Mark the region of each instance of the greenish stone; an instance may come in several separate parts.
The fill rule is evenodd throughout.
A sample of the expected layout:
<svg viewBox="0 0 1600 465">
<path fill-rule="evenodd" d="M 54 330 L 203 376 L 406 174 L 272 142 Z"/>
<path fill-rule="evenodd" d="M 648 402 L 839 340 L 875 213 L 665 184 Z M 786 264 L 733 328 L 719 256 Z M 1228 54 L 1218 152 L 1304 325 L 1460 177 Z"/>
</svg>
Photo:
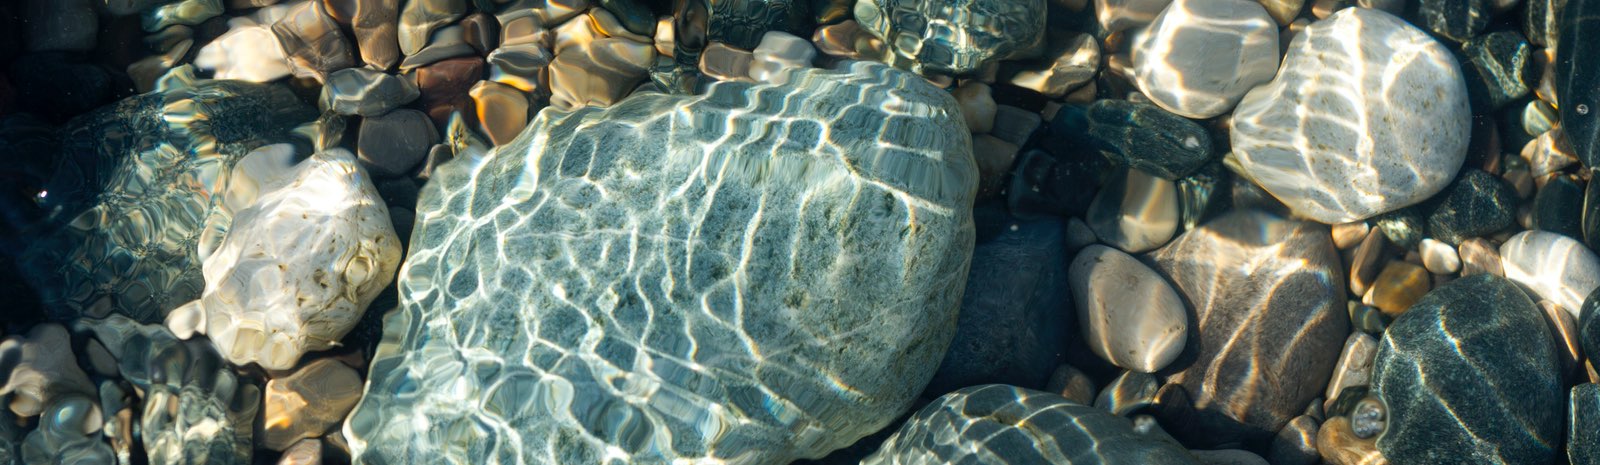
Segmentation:
<svg viewBox="0 0 1600 465">
<path fill-rule="evenodd" d="M 1168 180 L 1176 180 L 1192 173 L 1212 159 L 1212 140 L 1205 128 L 1186 118 L 1173 114 L 1153 105 L 1122 100 L 1098 100 L 1087 109 L 1089 138 L 1114 161 Z"/>
<path fill-rule="evenodd" d="M 283 87 L 232 81 L 168 79 L 175 87 L 129 98 L 78 117 L 60 129 L 61 154 L 42 206 L 55 213 L 19 259 L 23 268 L 40 271 L 26 274 L 56 321 L 121 314 L 142 322 L 159 322 L 168 311 L 198 298 L 205 285 L 201 272 L 201 249 L 222 239 L 233 215 L 223 201 L 235 163 L 251 150 L 269 143 L 287 141 L 292 126 L 313 119 L 316 113 Z"/>
<path fill-rule="evenodd" d="M 1588 168 L 1600 168 L 1600 0 L 1568 0 L 1560 15 L 1560 38 L 1553 68 L 1556 98 L 1560 111 L 1563 131 L 1575 155 Z"/>
<path fill-rule="evenodd" d="M 1572 465 L 1600 465 L 1600 385 L 1585 383 L 1573 387 L 1570 392 L 1566 443 L 1568 463 Z"/>
<path fill-rule="evenodd" d="M 1562 403 L 1566 398 L 1551 335 L 1542 313 L 1515 283 L 1493 275 L 1476 275 L 1450 282 L 1430 292 L 1395 320 L 1383 337 L 1374 364 L 1372 390 L 1388 407 L 1388 428 L 1378 439 L 1377 448 L 1391 463 L 1420 464 L 1459 463 L 1466 456 L 1476 463 L 1503 464 L 1549 463 L 1555 460 L 1563 426 Z"/>
<path fill-rule="evenodd" d="M 910 69 L 917 73 L 956 76 L 975 76 L 988 64 L 1006 59 L 1032 57 L 1044 46 L 1047 15 L 1046 0 L 857 0 L 854 10 L 855 18 L 864 29 L 883 41 L 892 53 L 910 64 Z"/>
<path fill-rule="evenodd" d="M 1517 205 L 1517 197 L 1513 188 L 1497 177 L 1476 169 L 1464 169 L 1459 177 L 1437 197 L 1439 203 L 1428 216 L 1427 228 L 1429 236 L 1456 246 L 1466 239 L 1483 236 L 1506 229 L 1515 223 L 1514 213 Z"/>
<path fill-rule="evenodd" d="M 1499 108 L 1530 93 L 1531 61 L 1532 52 L 1527 41 L 1515 31 L 1497 31 L 1467 41 L 1462 47 L 1466 58 L 1463 68 L 1469 92 L 1475 104 L 1484 109 Z"/>
<path fill-rule="evenodd" d="M 1375 226 L 1384 233 L 1391 242 L 1404 249 L 1410 249 L 1416 247 L 1424 237 L 1425 221 L 1422 214 L 1415 207 L 1407 207 L 1381 215 L 1374 220 Z"/>
<path fill-rule="evenodd" d="M 520 136 L 484 155 L 464 154 L 437 168 L 420 194 L 407 263 L 399 278 L 400 307 L 386 315 L 383 340 L 373 357 L 366 391 L 344 427 L 355 463 L 661 464 L 730 462 L 781 463 L 823 456 L 881 429 L 907 410 L 934 374 L 952 339 L 974 242 L 972 208 L 979 178 L 956 100 L 918 76 L 875 63 L 851 62 L 838 69 L 790 69 L 782 86 L 723 81 L 697 97 L 642 92 L 607 108 L 541 112 Z"/>
<path fill-rule="evenodd" d="M 1132 421 L 1095 408 L 1076 404 L 1058 395 L 1003 385 L 983 385 L 963 389 L 943 396 L 917 412 L 873 455 L 862 461 L 861 465 L 932 464 L 1017 464 L 1092 465 L 1160 465 L 1199 464 L 1190 454 L 1174 441 L 1160 439 L 1161 433 L 1137 433 Z"/>
<path fill-rule="evenodd" d="M 1491 14 L 1489 0 L 1416 0 L 1415 13 L 1419 25 L 1437 35 L 1458 43 L 1468 41 L 1482 32 L 1487 26 Z"/>
<path fill-rule="evenodd" d="M 1583 205 L 1585 198 L 1584 190 L 1573 181 L 1563 176 L 1558 176 L 1548 180 L 1535 196 L 1533 206 L 1532 228 L 1558 233 L 1581 241 L 1585 238 L 1582 233 L 1582 218 L 1584 211 Z"/>
</svg>

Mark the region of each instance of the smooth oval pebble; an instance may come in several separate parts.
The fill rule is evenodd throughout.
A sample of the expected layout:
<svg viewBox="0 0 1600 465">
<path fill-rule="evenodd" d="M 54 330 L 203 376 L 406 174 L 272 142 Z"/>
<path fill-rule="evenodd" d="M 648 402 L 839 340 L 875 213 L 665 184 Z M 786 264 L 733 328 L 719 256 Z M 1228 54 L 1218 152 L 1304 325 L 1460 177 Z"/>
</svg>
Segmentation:
<svg viewBox="0 0 1600 465">
<path fill-rule="evenodd" d="M 1499 249 L 1505 277 L 1526 287 L 1541 299 L 1548 300 L 1562 307 L 1577 318 L 1585 298 L 1600 286 L 1600 257 L 1576 240 L 1556 233 L 1535 230 L 1519 233 L 1506 241 Z"/>
<path fill-rule="evenodd" d="M 1145 252 L 1161 246 L 1171 239 L 1178 229 L 1179 216 L 1177 190 L 1173 182 L 1130 168 L 1124 174 L 1105 185 L 1090 204 L 1085 220 L 1101 241 L 1129 253 Z"/>
<path fill-rule="evenodd" d="M 1166 366 L 1182 352 L 1186 341 L 1188 325 L 1184 304 L 1170 284 L 1152 269 L 1126 253 L 1101 245 L 1091 245 L 1080 251 L 1068 269 L 1068 281 L 1076 306 L 1080 327 L 1086 342 L 1096 354 L 1120 367 L 1147 373 L 1152 373 Z"/>
<path fill-rule="evenodd" d="M 763 37 L 759 45 L 753 50 L 748 72 L 750 78 L 758 82 L 782 84 L 787 69 L 800 68 L 809 68 L 817 54 L 816 49 L 805 39 L 780 31 L 769 31 Z"/>
<path fill-rule="evenodd" d="M 1462 264 L 1455 247 L 1430 238 L 1421 240 L 1419 251 L 1422 257 L 1423 263 L 1429 272 L 1436 274 L 1453 274 L 1459 272 Z"/>
<path fill-rule="evenodd" d="M 1153 22 L 1133 39 L 1132 55 L 1136 84 L 1155 104 L 1175 114 L 1196 119 L 1210 118 L 1228 112 L 1253 88 L 1272 79 L 1279 64 L 1278 27 L 1262 5 L 1254 0 L 1174 0 Z"/>
<path fill-rule="evenodd" d="M 410 80 L 364 67 L 344 69 L 330 73 L 319 97 L 319 107 L 325 110 L 345 115 L 378 116 L 416 100 L 420 96 L 420 92 Z"/>
<path fill-rule="evenodd" d="M 1465 157 L 1472 122 L 1466 89 L 1457 61 L 1444 46 L 1397 17 L 1378 10 L 1347 8 L 1311 25 L 1293 39 L 1276 79 L 1247 93 L 1233 113 L 1232 147 L 1241 172 L 1298 213 L 1329 225 L 1365 219 L 1423 201 L 1446 187 L 1454 178 Z"/>
</svg>

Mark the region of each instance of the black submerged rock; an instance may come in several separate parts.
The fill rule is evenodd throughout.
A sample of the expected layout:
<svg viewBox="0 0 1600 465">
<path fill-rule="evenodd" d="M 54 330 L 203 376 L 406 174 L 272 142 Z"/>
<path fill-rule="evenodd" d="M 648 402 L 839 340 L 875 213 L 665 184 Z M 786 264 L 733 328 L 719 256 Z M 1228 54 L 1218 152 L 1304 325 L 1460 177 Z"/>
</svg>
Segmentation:
<svg viewBox="0 0 1600 465">
<path fill-rule="evenodd" d="M 1600 465 L 1600 384 L 1585 383 L 1571 388 L 1568 408 L 1569 412 L 1567 430 L 1567 452 L 1568 460 L 1571 465 Z"/>
<path fill-rule="evenodd" d="M 1469 463 L 1506 464 L 1547 463 L 1555 460 L 1562 430 L 1564 392 L 1552 338 L 1541 312 L 1513 282 L 1491 275 L 1476 275 L 1450 282 L 1424 296 L 1390 326 L 1381 342 L 1374 366 L 1372 391 L 1388 406 L 1388 429 L 1378 437 L 1377 447 L 1392 464 L 1446 464 Z"/>
<path fill-rule="evenodd" d="M 1527 41 L 1515 31 L 1498 31 L 1467 41 L 1463 46 L 1466 58 L 1463 68 L 1471 97 L 1476 105 L 1483 109 L 1499 108 L 1530 93 L 1530 80 L 1532 51 Z"/>
<path fill-rule="evenodd" d="M 1512 226 L 1515 221 L 1514 215 L 1517 202 L 1515 191 L 1500 178 L 1476 169 L 1467 169 L 1437 197 L 1439 203 L 1428 219 L 1429 236 L 1454 245 L 1470 238 L 1490 234 Z"/>
<path fill-rule="evenodd" d="M 1568 0 L 1561 14 L 1556 61 L 1553 66 L 1557 99 L 1565 135 L 1578 158 L 1587 167 L 1594 168 L 1600 165 L 1600 0 Z"/>
<path fill-rule="evenodd" d="M 1193 173 L 1210 160 L 1212 153 L 1212 141 L 1208 132 L 1197 123 L 1152 105 L 1121 100 L 1099 100 L 1089 107 L 1087 113 L 1089 136 L 1109 158 L 1131 167 L 1168 180 L 1175 180 Z"/>
<path fill-rule="evenodd" d="M 1581 241 L 1585 238 L 1582 233 L 1582 223 L 1584 196 L 1584 189 L 1566 177 L 1555 177 L 1548 181 L 1537 193 L 1534 199 L 1531 228 L 1558 233 Z"/>
</svg>

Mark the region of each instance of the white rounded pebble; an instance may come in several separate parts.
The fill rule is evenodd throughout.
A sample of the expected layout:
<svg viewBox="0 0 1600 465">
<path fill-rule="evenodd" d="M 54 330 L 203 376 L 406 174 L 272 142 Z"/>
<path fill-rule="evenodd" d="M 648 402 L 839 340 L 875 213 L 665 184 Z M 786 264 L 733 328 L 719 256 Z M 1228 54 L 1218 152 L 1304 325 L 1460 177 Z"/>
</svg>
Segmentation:
<svg viewBox="0 0 1600 465">
<path fill-rule="evenodd" d="M 1262 5 L 1252 0 L 1174 0 L 1134 41 L 1132 52 L 1136 85 L 1157 105 L 1175 114 L 1196 119 L 1210 118 L 1230 111 L 1249 90 L 1272 79 L 1277 70 L 1279 46 L 1278 26 Z"/>
<path fill-rule="evenodd" d="M 1299 214 L 1330 225 L 1361 220 L 1421 202 L 1439 192 L 1452 181 L 1464 161 L 1471 128 L 1471 114 L 1465 84 L 1458 63 L 1448 50 L 1422 31 L 1383 11 L 1348 7 L 1309 26 L 1292 40 L 1278 76 L 1271 83 L 1253 89 L 1240 101 L 1233 114 L 1232 154 L 1241 172 Z"/>
<path fill-rule="evenodd" d="M 1600 258 L 1581 243 L 1564 235 L 1547 231 L 1532 230 L 1522 232 L 1508 239 L 1499 249 L 1506 277 L 1532 291 L 1539 299 L 1548 300 L 1560 306 L 1577 318 L 1584 301 L 1600 284 Z"/>
<path fill-rule="evenodd" d="M 794 68 L 809 68 L 817 54 L 816 50 L 808 40 L 780 31 L 770 31 L 765 34 L 759 44 L 752 52 L 752 57 L 749 68 L 749 77 L 758 83 L 785 84 L 784 70 Z"/>
<path fill-rule="evenodd" d="M 1158 371 L 1174 360 L 1182 351 L 1186 343 L 1188 323 L 1184 304 L 1170 284 L 1153 270 L 1130 255 L 1102 245 L 1091 245 L 1080 251 L 1069 267 L 1068 282 L 1076 305 L 1081 331 L 1090 348 L 1099 356 L 1122 368 L 1147 373 Z"/>
<path fill-rule="evenodd" d="M 287 58 L 279 45 L 279 41 L 267 26 L 257 25 L 238 25 L 201 48 L 193 61 L 197 68 L 215 71 L 214 79 L 229 79 L 256 82 L 268 82 L 288 76 L 291 72 Z"/>
<path fill-rule="evenodd" d="M 1433 274 L 1453 274 L 1461 270 L 1461 261 L 1455 248 L 1449 244 L 1429 238 L 1421 241 L 1419 248 L 1424 266 Z"/>
</svg>

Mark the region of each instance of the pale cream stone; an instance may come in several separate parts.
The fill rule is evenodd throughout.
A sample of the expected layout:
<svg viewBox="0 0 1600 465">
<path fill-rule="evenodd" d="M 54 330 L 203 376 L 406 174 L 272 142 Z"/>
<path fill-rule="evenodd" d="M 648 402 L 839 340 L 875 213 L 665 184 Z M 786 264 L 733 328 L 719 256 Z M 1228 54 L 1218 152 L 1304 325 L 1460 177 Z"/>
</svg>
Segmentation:
<svg viewBox="0 0 1600 465">
<path fill-rule="evenodd" d="M 194 60 L 196 68 L 215 71 L 215 79 L 230 79 L 254 82 L 270 82 L 290 75 L 291 71 L 288 60 L 280 47 L 278 39 L 268 26 L 256 25 L 235 26 L 200 49 Z"/>
<path fill-rule="evenodd" d="M 285 378 L 274 379 L 268 382 L 264 394 L 262 445 L 273 450 L 283 450 L 303 439 L 320 437 L 342 421 L 345 415 L 353 408 L 361 393 L 362 379 L 355 370 L 333 359 L 324 358 L 314 361 Z"/>
<path fill-rule="evenodd" d="M 960 106 L 969 131 L 975 134 L 987 134 L 993 127 L 997 108 L 989 86 L 981 82 L 971 81 L 966 81 L 952 92 Z"/>
<path fill-rule="evenodd" d="M 757 82 L 776 84 L 785 84 L 784 71 L 788 69 L 812 67 L 812 63 L 817 54 L 816 49 L 805 39 L 780 31 L 769 31 L 763 37 L 760 43 L 752 52 L 752 57 L 749 67 L 749 77 Z"/>
<path fill-rule="evenodd" d="M 1424 266 L 1431 272 L 1437 274 L 1453 274 L 1461 270 L 1461 261 L 1458 255 L 1456 248 L 1446 243 L 1429 238 L 1424 238 L 1419 245 L 1419 249 Z"/>
<path fill-rule="evenodd" d="M 1188 322 L 1184 304 L 1170 284 L 1152 269 L 1125 253 L 1102 245 L 1090 245 L 1078 253 L 1069 268 L 1068 281 L 1075 302 L 1081 330 L 1085 341 L 1096 354 L 1119 367 L 1145 373 L 1155 372 L 1173 361 L 1183 350 L 1187 338 Z"/>
</svg>

